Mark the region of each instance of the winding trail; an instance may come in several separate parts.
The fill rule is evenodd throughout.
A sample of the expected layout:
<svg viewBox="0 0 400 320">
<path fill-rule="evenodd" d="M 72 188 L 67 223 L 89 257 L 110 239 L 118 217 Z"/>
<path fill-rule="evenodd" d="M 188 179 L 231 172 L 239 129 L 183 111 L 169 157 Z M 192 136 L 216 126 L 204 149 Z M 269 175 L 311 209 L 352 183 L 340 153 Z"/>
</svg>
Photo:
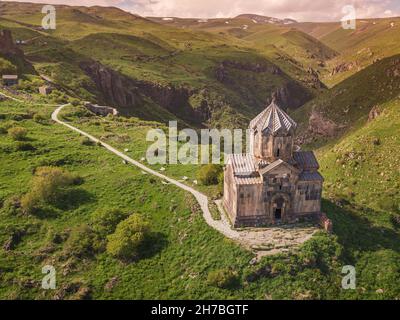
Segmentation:
<svg viewBox="0 0 400 320">
<path fill-rule="evenodd" d="M 6 98 L 10 99 L 14 101 L 23 103 L 24 101 L 20 99 L 18 99 L 9 95 L 5 93 L 0 91 L 0 95 Z"/>
<path fill-rule="evenodd" d="M 203 216 L 207 224 L 227 237 L 234 240 L 239 240 L 240 236 L 239 232 L 231 229 L 228 223 L 227 224 L 223 217 L 218 221 L 214 220 L 209 209 L 208 197 L 202 193 L 176 180 L 168 177 L 152 169 L 133 159 L 116 149 L 106 143 L 83 131 L 63 121 L 59 120 L 58 116 L 60 112 L 67 104 L 58 107 L 51 115 L 52 120 L 88 138 L 97 144 L 101 144 L 106 149 L 131 164 L 150 174 L 169 182 L 183 190 L 191 193 L 197 200 L 203 212 Z"/>
</svg>

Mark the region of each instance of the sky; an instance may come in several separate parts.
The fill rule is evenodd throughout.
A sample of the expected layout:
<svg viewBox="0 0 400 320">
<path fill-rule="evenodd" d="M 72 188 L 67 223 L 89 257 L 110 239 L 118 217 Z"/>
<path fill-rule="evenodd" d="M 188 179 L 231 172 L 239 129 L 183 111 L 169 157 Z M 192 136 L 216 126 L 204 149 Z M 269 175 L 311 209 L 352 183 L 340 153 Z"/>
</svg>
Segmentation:
<svg viewBox="0 0 400 320">
<path fill-rule="evenodd" d="M 144 16 L 208 18 L 227 18 L 236 16 L 245 13 L 251 13 L 269 16 L 279 18 L 291 18 L 300 21 L 339 21 L 347 14 L 342 12 L 344 6 L 352 5 L 356 8 L 356 18 L 374 18 L 381 17 L 400 16 L 400 0 L 29 0 L 14 0 L 14 1 L 58 4 L 79 5 L 90 6 L 94 5 L 109 6 L 115 6 L 139 15 Z"/>
</svg>

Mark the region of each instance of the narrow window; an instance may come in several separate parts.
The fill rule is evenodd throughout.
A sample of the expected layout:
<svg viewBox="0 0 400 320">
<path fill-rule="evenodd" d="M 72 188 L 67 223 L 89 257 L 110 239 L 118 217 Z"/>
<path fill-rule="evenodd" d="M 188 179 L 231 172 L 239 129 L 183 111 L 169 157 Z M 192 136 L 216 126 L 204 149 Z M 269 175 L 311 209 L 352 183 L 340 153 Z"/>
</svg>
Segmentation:
<svg viewBox="0 0 400 320">
<path fill-rule="evenodd" d="M 277 152 L 277 157 L 281 156 L 280 155 L 280 149 L 278 147 Z"/>
</svg>

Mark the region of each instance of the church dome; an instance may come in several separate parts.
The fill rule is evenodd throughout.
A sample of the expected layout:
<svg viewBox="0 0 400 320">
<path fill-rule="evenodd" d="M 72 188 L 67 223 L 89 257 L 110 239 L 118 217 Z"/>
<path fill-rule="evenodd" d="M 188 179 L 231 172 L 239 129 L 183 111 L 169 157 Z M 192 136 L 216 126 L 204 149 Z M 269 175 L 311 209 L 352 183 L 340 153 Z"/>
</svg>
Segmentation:
<svg viewBox="0 0 400 320">
<path fill-rule="evenodd" d="M 284 132 L 288 133 L 296 129 L 297 125 L 294 120 L 289 117 L 277 104 L 275 97 L 271 103 L 266 109 L 250 122 L 250 129 L 260 132 L 268 131 L 269 134 L 274 134 L 278 132 Z"/>
</svg>

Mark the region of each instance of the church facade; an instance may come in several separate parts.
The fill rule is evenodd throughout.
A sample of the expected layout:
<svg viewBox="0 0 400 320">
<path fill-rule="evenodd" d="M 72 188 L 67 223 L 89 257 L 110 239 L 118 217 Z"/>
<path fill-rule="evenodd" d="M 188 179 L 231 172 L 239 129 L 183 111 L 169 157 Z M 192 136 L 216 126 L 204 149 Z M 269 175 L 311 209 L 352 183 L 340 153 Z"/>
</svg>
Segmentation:
<svg viewBox="0 0 400 320">
<path fill-rule="evenodd" d="M 323 184 L 323 178 L 319 172 L 319 165 L 313 152 L 294 150 L 294 138 L 297 125 L 277 104 L 274 98 L 272 103 L 250 123 L 250 154 L 234 154 L 229 156 L 224 174 L 224 196 L 223 203 L 226 210 L 234 227 L 255 227 L 297 222 L 300 218 L 318 218 L 321 214 L 321 196 Z"/>
</svg>

